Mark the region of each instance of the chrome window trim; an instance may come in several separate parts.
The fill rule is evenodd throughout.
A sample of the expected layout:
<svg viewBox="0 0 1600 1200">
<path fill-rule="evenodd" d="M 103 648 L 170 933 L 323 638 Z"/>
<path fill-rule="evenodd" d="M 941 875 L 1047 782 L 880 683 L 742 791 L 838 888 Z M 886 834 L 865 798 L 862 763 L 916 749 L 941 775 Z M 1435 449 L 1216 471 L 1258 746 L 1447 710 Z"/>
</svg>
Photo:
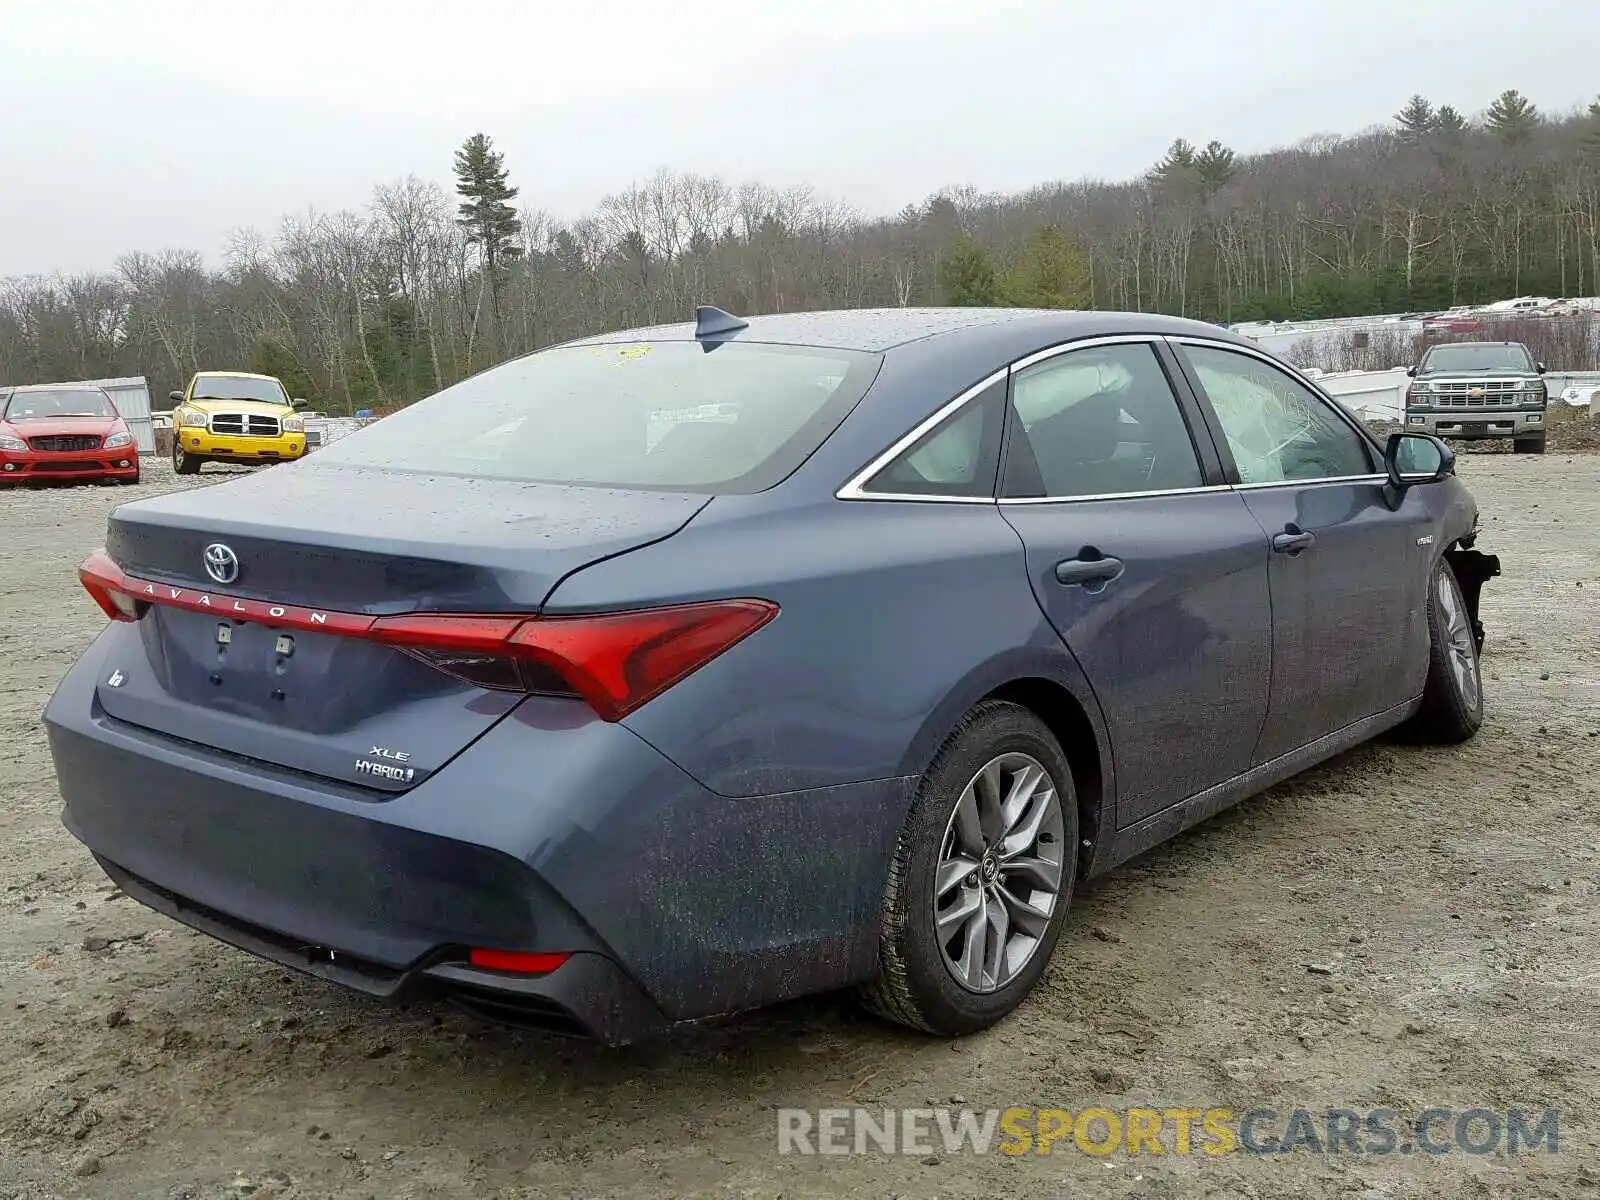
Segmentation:
<svg viewBox="0 0 1600 1200">
<path fill-rule="evenodd" d="M 847 494 L 844 488 L 834 494 L 837 499 L 860 501 L 882 501 L 979 505 L 992 506 L 996 504 L 994 496 L 958 496 L 934 494 L 874 492 L 869 493 L 855 492 Z"/>
<path fill-rule="evenodd" d="M 1366 474 L 1298 480 L 1284 480 L 1255 483 L 1242 483 L 1232 486 L 1235 491 L 1251 491 L 1290 487 L 1299 488 L 1356 483 L 1380 483 L 1388 481 L 1385 474 Z"/>
<path fill-rule="evenodd" d="M 1066 504 L 1169 497 L 1224 492 L 1235 490 L 1230 484 L 1217 484 L 1171 489 L 1149 490 L 1070 496 L 1020 497 L 998 499 L 997 504 L 1004 505 Z"/>
<path fill-rule="evenodd" d="M 1162 339 L 1160 334 L 1119 334 L 1099 336 L 1062 344 L 1037 351 L 1013 363 L 1009 369 L 1012 375 L 1049 359 L 1080 350 L 1112 345 L 1144 343 L 1153 347 Z"/>
<path fill-rule="evenodd" d="M 997 371 L 953 398 L 894 442 L 835 491 L 835 498 L 843 500 L 992 505 L 1066 504 L 1294 487 L 1298 488 L 1357 483 L 1383 483 L 1388 475 L 1381 473 L 1300 480 L 1286 480 L 1084 495 L 1004 498 L 992 493 L 987 496 L 957 496 L 936 494 L 868 492 L 863 489 L 869 480 L 928 432 L 967 405 L 994 384 L 1032 366 L 1074 351 L 1112 345 L 1166 342 L 1236 352 L 1276 368 L 1306 388 L 1329 408 L 1370 447 L 1375 447 L 1375 440 L 1335 401 L 1293 367 L 1257 347 L 1197 336 L 1129 333 L 1085 338 L 1036 351 Z"/>
<path fill-rule="evenodd" d="M 995 384 L 1009 377 L 1010 366 L 994 372 L 946 403 L 898 439 L 861 469 L 835 492 L 835 498 L 842 500 L 897 501 L 915 500 L 921 502 L 994 504 L 993 488 L 989 496 L 959 496 L 879 492 L 866 492 L 865 485 L 904 451 L 946 419 L 952 416 Z"/>
</svg>

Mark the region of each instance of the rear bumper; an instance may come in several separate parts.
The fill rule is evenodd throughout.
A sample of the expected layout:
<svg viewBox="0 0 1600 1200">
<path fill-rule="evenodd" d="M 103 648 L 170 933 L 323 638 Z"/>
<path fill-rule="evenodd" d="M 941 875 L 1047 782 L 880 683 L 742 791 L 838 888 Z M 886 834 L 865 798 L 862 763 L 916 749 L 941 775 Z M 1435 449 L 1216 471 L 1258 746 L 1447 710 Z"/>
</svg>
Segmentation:
<svg viewBox="0 0 1600 1200">
<path fill-rule="evenodd" d="M 130 445 L 109 450 L 99 449 L 86 451 L 57 453 L 0 451 L 0 485 L 28 482 L 57 481 L 79 481 L 101 479 L 137 479 L 140 474 L 137 446 Z"/>
<path fill-rule="evenodd" d="M 1523 437 L 1543 433 L 1545 429 L 1546 410 L 1536 408 L 1521 410 L 1473 410 L 1455 409 L 1440 411 L 1419 411 L 1408 409 L 1404 416 L 1406 429 L 1461 440 L 1502 437 Z"/>
<path fill-rule="evenodd" d="M 522 978 L 475 969 L 444 948 L 404 969 L 396 969 L 335 949 L 317 946 L 206 907 L 134 875 L 97 854 L 100 865 L 121 890 L 139 902 L 198 931 L 275 963 L 394 1003 L 444 1000 L 486 1020 L 549 1033 L 594 1039 L 608 1045 L 623 1045 L 664 1031 L 670 1023 L 637 984 L 601 953 L 579 952 L 550 975 Z"/>
<path fill-rule="evenodd" d="M 44 714 L 69 829 L 132 896 L 172 917 L 275 962 L 388 999 L 440 994 L 486 1017 L 579 1033 L 610 1043 L 628 1042 L 676 1022 L 718 1015 L 865 980 L 876 970 L 877 923 L 889 859 L 910 789 L 903 780 L 733 800 L 710 794 L 628 729 L 575 714 L 572 702 L 527 700 L 441 771 L 406 793 L 369 793 L 204 749 L 110 718 L 97 704 L 94 685 L 105 667 L 99 641 L 67 675 Z M 573 955 L 548 976 L 529 978 L 471 969 L 466 952 L 472 947 Z"/>
</svg>

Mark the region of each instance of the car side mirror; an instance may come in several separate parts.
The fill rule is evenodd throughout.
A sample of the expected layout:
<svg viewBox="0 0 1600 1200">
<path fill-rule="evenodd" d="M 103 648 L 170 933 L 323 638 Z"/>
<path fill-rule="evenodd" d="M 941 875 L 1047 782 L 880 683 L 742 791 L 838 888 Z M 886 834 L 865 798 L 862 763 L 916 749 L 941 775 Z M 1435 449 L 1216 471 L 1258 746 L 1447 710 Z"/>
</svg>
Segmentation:
<svg viewBox="0 0 1600 1200">
<path fill-rule="evenodd" d="M 1541 362 L 1536 364 L 1536 370 L 1541 376 L 1547 372 L 1547 365 Z"/>
<path fill-rule="evenodd" d="M 1455 456 L 1451 448 L 1438 438 L 1428 434 L 1412 432 L 1397 432 L 1390 435 L 1385 446 L 1384 463 L 1389 489 L 1397 502 L 1411 486 L 1441 482 L 1455 473 Z"/>
<path fill-rule="evenodd" d="M 181 391 L 175 390 L 169 392 L 169 399 L 175 403 L 181 403 L 184 399 L 184 393 Z"/>
<path fill-rule="evenodd" d="M 309 403 L 306 399 L 300 398 L 295 398 L 290 401 L 291 408 L 295 410 L 303 410 L 307 408 Z"/>
<path fill-rule="evenodd" d="M 1408 377 L 1415 377 L 1417 373 L 1417 367 L 1414 365 L 1406 369 L 1406 373 Z"/>
</svg>

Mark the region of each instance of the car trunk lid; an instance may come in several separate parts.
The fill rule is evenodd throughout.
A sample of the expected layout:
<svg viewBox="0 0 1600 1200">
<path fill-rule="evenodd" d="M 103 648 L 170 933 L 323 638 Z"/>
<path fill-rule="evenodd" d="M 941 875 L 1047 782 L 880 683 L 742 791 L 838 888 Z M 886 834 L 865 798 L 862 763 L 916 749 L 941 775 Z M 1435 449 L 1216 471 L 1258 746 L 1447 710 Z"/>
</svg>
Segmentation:
<svg viewBox="0 0 1600 1200">
<path fill-rule="evenodd" d="M 368 470 L 320 469 L 310 462 L 211 488 L 191 490 L 120 507 L 111 515 L 106 554 L 127 577 L 127 591 L 144 604 L 140 620 L 116 632 L 99 694 L 100 705 L 114 718 L 239 756 L 366 787 L 394 790 L 412 786 L 445 764 L 514 707 L 525 693 L 475 685 L 365 633 L 376 619 L 411 613 L 479 614 L 506 623 L 536 614 L 557 582 L 574 569 L 673 535 L 708 501 L 705 496 L 488 481 Z"/>
</svg>

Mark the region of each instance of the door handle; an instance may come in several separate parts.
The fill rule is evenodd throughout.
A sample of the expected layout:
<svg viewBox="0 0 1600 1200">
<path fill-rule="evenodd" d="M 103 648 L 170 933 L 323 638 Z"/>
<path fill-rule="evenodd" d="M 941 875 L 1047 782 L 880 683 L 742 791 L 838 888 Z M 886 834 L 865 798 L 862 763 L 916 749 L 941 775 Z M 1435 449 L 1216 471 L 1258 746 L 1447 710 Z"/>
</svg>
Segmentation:
<svg viewBox="0 0 1600 1200">
<path fill-rule="evenodd" d="M 1284 531 L 1272 536 L 1272 548 L 1275 552 L 1288 554 L 1294 556 L 1311 547 L 1315 542 L 1315 535 L 1302 529 L 1292 522 L 1285 526 Z"/>
<path fill-rule="evenodd" d="M 1055 577 L 1059 583 L 1067 585 L 1079 585 L 1109 582 L 1120 576 L 1125 568 L 1121 559 L 1107 556 L 1096 558 L 1077 558 L 1060 561 L 1055 568 Z"/>
</svg>

